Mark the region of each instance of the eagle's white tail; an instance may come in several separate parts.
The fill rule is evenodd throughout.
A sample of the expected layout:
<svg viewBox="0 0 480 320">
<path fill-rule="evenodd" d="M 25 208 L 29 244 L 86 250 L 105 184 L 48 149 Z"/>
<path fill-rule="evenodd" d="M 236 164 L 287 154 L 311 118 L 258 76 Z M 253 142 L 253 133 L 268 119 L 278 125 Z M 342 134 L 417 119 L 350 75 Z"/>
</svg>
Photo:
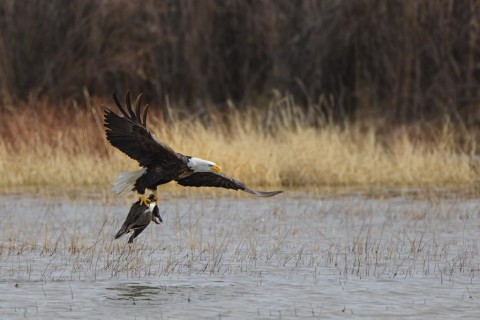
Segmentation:
<svg viewBox="0 0 480 320">
<path fill-rule="evenodd" d="M 137 179 L 144 174 L 147 170 L 146 168 L 141 168 L 141 169 L 134 171 L 124 172 L 120 172 L 116 181 L 113 182 L 113 189 L 112 187 L 113 192 L 117 194 L 118 195 L 125 195 L 132 190 Z"/>
</svg>

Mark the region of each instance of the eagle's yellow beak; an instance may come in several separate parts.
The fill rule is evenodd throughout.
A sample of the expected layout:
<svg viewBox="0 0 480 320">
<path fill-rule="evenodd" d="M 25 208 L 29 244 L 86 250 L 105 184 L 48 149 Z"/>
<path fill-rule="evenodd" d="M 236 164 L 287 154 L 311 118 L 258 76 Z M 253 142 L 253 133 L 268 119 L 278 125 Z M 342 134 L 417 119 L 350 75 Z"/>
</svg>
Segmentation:
<svg viewBox="0 0 480 320">
<path fill-rule="evenodd" d="M 217 165 L 216 165 L 212 167 L 212 171 L 216 173 L 221 173 L 221 167 Z"/>
</svg>

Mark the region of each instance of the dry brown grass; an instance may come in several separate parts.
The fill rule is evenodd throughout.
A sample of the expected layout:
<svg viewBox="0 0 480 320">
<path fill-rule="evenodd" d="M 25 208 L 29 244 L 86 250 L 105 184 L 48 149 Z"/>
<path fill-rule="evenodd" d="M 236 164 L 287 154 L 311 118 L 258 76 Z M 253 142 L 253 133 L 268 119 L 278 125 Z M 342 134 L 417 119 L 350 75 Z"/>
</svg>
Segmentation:
<svg viewBox="0 0 480 320">
<path fill-rule="evenodd" d="M 387 130 L 380 126 L 360 124 L 333 125 L 326 123 L 314 126 L 306 113 L 290 103 L 272 105 L 265 112 L 255 111 L 229 111 L 223 114 L 212 111 L 207 118 L 194 118 L 184 114 L 174 114 L 173 121 L 166 121 L 156 107 L 152 108 L 148 126 L 160 139 L 173 147 L 176 151 L 212 160 L 221 165 L 226 173 L 240 179 L 253 186 L 322 188 L 342 186 L 358 188 L 377 186 L 427 187 L 470 186 L 480 178 L 474 157 L 476 146 L 475 139 L 466 132 L 459 137 L 448 121 L 435 127 L 406 127 Z M 104 136 L 102 108 L 95 102 L 95 107 L 84 109 L 65 106 L 54 108 L 43 102 L 31 108 L 19 108 L 13 112 L 4 112 L 0 119 L 0 188 L 22 187 L 73 188 L 85 186 L 108 188 L 119 171 L 133 170 L 137 168 L 137 163 L 108 144 Z"/>
</svg>

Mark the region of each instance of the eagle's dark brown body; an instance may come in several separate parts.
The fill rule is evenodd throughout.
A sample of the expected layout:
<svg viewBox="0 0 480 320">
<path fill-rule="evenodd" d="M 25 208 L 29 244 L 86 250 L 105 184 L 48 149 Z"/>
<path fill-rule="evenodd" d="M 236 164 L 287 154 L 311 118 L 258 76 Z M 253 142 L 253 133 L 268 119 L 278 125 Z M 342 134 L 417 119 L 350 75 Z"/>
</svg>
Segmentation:
<svg viewBox="0 0 480 320">
<path fill-rule="evenodd" d="M 182 156 L 185 160 L 180 158 L 182 162 L 171 164 L 173 163 L 167 163 L 164 165 L 152 165 L 148 167 L 146 173 L 139 178 L 137 180 L 134 185 L 134 190 L 142 194 L 145 193 L 145 189 L 155 190 L 159 185 L 167 183 L 192 174 L 192 171 L 187 167 L 188 157 Z"/>
</svg>

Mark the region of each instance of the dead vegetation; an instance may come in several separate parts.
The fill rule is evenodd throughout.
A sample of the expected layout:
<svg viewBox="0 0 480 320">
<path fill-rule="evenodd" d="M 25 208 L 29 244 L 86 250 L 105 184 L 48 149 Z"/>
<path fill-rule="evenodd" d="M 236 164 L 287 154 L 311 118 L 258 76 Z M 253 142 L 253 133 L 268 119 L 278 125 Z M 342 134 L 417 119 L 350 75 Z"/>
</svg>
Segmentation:
<svg viewBox="0 0 480 320">
<path fill-rule="evenodd" d="M 163 224 L 149 227 L 132 245 L 128 245 L 125 239 L 113 240 L 113 235 L 123 219 L 127 206 L 106 206 L 98 202 L 66 201 L 59 199 L 28 199 L 20 204 L 12 205 L 6 200 L 2 205 L 3 218 L 0 222 L 1 246 L 1 277 L 35 281 L 112 279 L 132 279 L 174 275 L 207 274 L 231 277 L 242 274 L 260 274 L 267 271 L 269 277 L 315 279 L 329 276 L 346 283 L 350 278 L 363 279 L 427 278 L 437 283 L 452 282 L 458 279 L 474 279 L 479 270 L 479 258 L 476 240 L 478 219 L 475 201 L 443 201 L 438 198 L 434 203 L 423 200 L 401 201 L 397 199 L 375 200 L 358 197 L 319 199 L 305 198 L 301 200 L 290 199 L 262 202 L 233 199 L 201 200 L 171 199 L 163 203 L 161 211 L 165 219 Z M 35 210 L 35 219 L 31 219 L 31 210 Z"/>
<path fill-rule="evenodd" d="M 18 102 L 46 98 L 54 103 L 74 101 L 87 104 L 83 91 L 87 90 L 97 97 L 110 97 L 112 92 L 121 90 L 142 91 L 154 101 L 171 101 L 175 106 L 182 105 L 194 112 L 201 106 L 221 105 L 226 109 L 229 100 L 242 107 L 252 105 L 265 108 L 271 95 L 292 95 L 303 108 L 321 103 L 324 114 L 339 121 L 369 117 L 388 118 L 391 123 L 409 123 L 447 116 L 470 125 L 478 125 L 479 81 L 479 3 L 475 0 L 452 1 L 448 0 L 394 0 L 390 1 L 374 0 L 340 1 L 335 0 L 217 1 L 167 1 L 145 0 L 138 2 L 115 0 L 29 1 L 5 0 L 0 3 L 0 107 L 15 108 Z"/>
<path fill-rule="evenodd" d="M 270 102 L 269 108 L 262 112 L 252 109 L 240 112 L 234 109 L 223 111 L 212 109 L 202 116 L 191 116 L 187 113 L 172 110 L 165 116 L 154 105 L 149 120 L 149 128 L 162 140 L 179 152 L 219 162 L 225 172 L 254 186 L 270 186 L 311 188 L 334 187 L 351 187 L 355 188 L 378 187 L 440 188 L 449 187 L 472 187 L 479 178 L 475 133 L 457 129 L 447 120 L 441 124 L 393 128 L 377 123 L 345 123 L 340 126 L 310 115 L 316 112 L 296 106 L 292 97 Z M 57 188 L 98 187 L 107 190 L 118 172 L 137 169 L 136 163 L 108 144 L 104 136 L 102 103 L 94 100 L 88 109 L 71 106 L 52 107 L 43 102 L 11 112 L 3 111 L 0 120 L 0 187 L 4 189 L 22 187 Z"/>
</svg>

